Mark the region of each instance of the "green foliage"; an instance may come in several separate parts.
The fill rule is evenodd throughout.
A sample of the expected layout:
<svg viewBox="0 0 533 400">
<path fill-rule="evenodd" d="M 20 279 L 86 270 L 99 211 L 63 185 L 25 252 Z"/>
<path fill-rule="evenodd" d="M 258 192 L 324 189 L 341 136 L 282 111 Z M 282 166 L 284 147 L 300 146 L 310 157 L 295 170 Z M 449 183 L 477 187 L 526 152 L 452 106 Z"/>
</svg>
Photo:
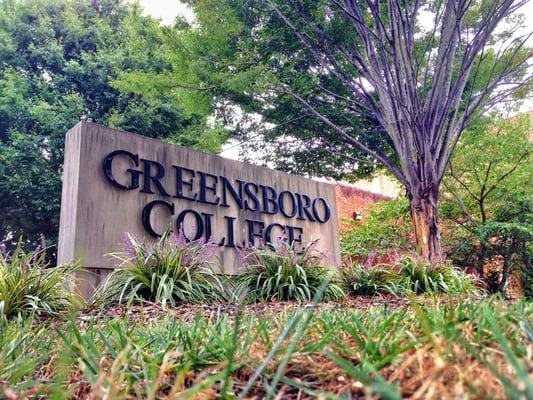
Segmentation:
<svg viewBox="0 0 533 400">
<path fill-rule="evenodd" d="M 522 275 L 524 279 L 523 281 L 526 298 L 528 289 L 527 271 L 533 252 L 532 244 L 533 235 L 532 214 L 527 212 L 520 217 L 516 217 L 514 221 L 508 222 L 488 221 L 479 227 L 476 237 L 481 243 L 489 243 L 485 246 L 484 253 L 485 258 L 498 257 L 502 257 L 502 271 L 493 271 L 492 281 L 489 280 L 490 274 L 487 278 L 488 289 L 491 291 L 499 291 L 508 296 L 508 277 L 513 267 L 517 268 L 518 276 Z"/>
<path fill-rule="evenodd" d="M 409 217 L 409 206 L 407 200 L 403 198 L 387 201 L 382 201 L 372 206 L 368 216 L 363 222 L 355 221 L 352 228 L 341 236 L 341 255 L 344 257 L 351 257 L 355 256 L 364 260 L 371 252 L 377 252 L 380 254 L 386 254 L 392 251 L 404 249 L 408 247 L 411 241 L 411 234 L 412 230 Z"/>
<path fill-rule="evenodd" d="M 405 293 L 405 282 L 400 274 L 388 265 L 383 265 L 367 266 L 357 263 L 346 263 L 341 267 L 341 271 L 343 282 L 348 288 L 350 294 L 355 295 L 369 295 L 386 294 L 401 295 Z"/>
<path fill-rule="evenodd" d="M 531 177 L 530 168 L 533 145 L 530 140 L 532 132 L 532 124 L 528 113 L 509 118 L 499 115 L 479 118 L 477 122 L 464 133 L 454 154 L 448 175 L 444 179 L 444 191 L 441 203 L 442 221 L 447 228 L 444 232 L 444 237 L 450 249 L 449 253 L 454 262 L 461 265 L 476 265 L 481 274 L 483 263 L 502 257 L 505 261 L 504 271 L 513 265 L 524 267 L 531 256 L 532 219 L 531 198 Z"/>
<path fill-rule="evenodd" d="M 491 241 L 488 255 L 502 255 L 508 258 L 514 255 L 526 257 L 531 254 L 531 247 L 533 236 L 533 214 L 526 215 L 525 221 L 502 222 L 496 221 L 490 221 L 483 225 L 478 233 L 478 238 L 482 241 L 487 242 Z M 525 258 L 519 261 L 525 262 Z"/>
<path fill-rule="evenodd" d="M 26 252 L 22 249 L 22 240 L 18 244 L 11 254 L 5 254 L 0 251 L 0 319 L 9 318 L 19 315 L 25 315 L 34 313 L 40 315 L 55 315 L 70 308 L 77 303 L 79 303 L 79 299 L 73 294 L 68 286 L 68 278 L 78 267 L 71 265 L 65 265 L 51 268 L 45 258 L 45 248 L 42 247 L 34 251 Z"/>
<path fill-rule="evenodd" d="M 531 152 L 533 145 L 529 139 L 532 132 L 532 123 L 528 114 L 523 114 L 512 118 L 502 115 L 495 115 L 479 118 L 462 136 L 453 157 L 449 173 L 445 178 L 443 198 L 445 205 L 443 216 L 450 218 L 457 217 L 470 218 L 479 223 L 483 223 L 487 219 L 491 219 L 505 209 L 511 210 L 518 201 L 529 197 L 530 176 L 528 168 L 531 162 Z"/>
<path fill-rule="evenodd" d="M 253 157 L 255 150 L 268 148 L 264 159 L 279 168 L 294 173 L 350 179 L 368 175 L 377 168 L 370 156 L 344 144 L 338 132 L 326 124 L 321 123 L 286 91 L 280 89 L 285 85 L 306 98 L 331 120 L 349 132 L 357 131 L 359 139 L 371 147 L 380 146 L 390 155 L 391 149 L 377 120 L 364 111 L 351 112 L 352 104 L 345 102 L 350 94 L 333 75 L 317 67 L 311 53 L 298 39 L 292 30 L 276 14 L 266 2 L 252 3 L 240 0 L 187 0 L 196 14 L 194 25 L 183 23 L 177 36 L 176 47 L 176 78 L 185 87 L 196 91 L 198 96 L 211 92 L 216 96 L 216 111 L 237 127 L 237 134 L 241 142 L 240 149 L 245 157 Z M 345 20 L 338 8 L 329 6 L 326 1 L 303 1 L 301 6 L 309 19 L 325 28 L 327 33 L 343 44 L 352 43 L 356 35 L 353 29 L 345 29 Z M 337 94 L 334 101 L 324 101 L 324 90 Z M 304 32 L 312 33 L 311 23 L 298 24 Z M 330 23 L 322 25 L 326 14 L 331 18 Z M 281 7 L 286 11 L 288 4 L 282 2 Z"/>
<path fill-rule="evenodd" d="M 218 152 L 229 133 L 218 126 L 208 124 L 207 117 L 211 114 L 210 97 L 203 94 L 203 107 L 188 98 L 198 96 L 190 91 L 177 91 L 175 79 L 170 87 L 165 76 L 175 74 L 173 63 L 174 29 L 160 26 L 159 22 L 142 14 L 140 7 L 133 2 L 110 0 L 6 0 L 0 2 L 0 119 L 0 237 L 12 249 L 20 235 L 26 238 L 25 248 L 34 248 L 41 234 L 45 235 L 50 249 L 54 243 L 58 230 L 64 140 L 65 132 L 82 119 L 162 139 L 208 151 Z M 140 89 L 131 83 L 138 79 Z M 127 74 L 132 74 L 130 81 L 124 81 Z M 144 85 L 150 87 L 150 91 L 142 89 Z"/>
<path fill-rule="evenodd" d="M 321 0 L 304 0 L 297 3 L 280 0 L 253 2 L 245 0 L 186 0 L 196 14 L 195 24 L 182 23 L 177 43 L 182 83 L 202 94 L 209 90 L 216 95 L 218 111 L 237 125 L 244 153 L 253 156 L 248 150 L 264 149 L 266 159 L 278 167 L 291 172 L 352 180 L 369 175 L 380 167 L 373 158 L 360 150 L 329 124 L 325 123 L 292 95 L 294 93 L 346 133 L 355 138 L 371 149 L 379 149 L 399 165 L 382 123 L 352 93 L 360 91 L 344 81 L 356 81 L 359 77 L 354 59 L 373 64 L 372 57 L 365 58 L 363 41 L 340 3 Z M 476 61 L 462 97 L 466 103 L 469 93 L 487 92 L 488 81 L 508 68 L 527 63 L 529 48 L 518 49 L 515 43 L 500 53 L 488 47 Z M 433 81 L 425 79 L 438 69 L 436 53 L 441 37 L 431 35 L 442 30 L 442 18 L 434 18 L 441 21 L 438 26 L 419 24 L 413 29 L 417 34 L 411 61 L 417 65 L 420 93 L 427 94 Z M 476 32 L 485 21 L 490 8 L 487 1 L 473 1 L 467 5 L 463 32 Z M 416 3 L 425 12 L 412 19 L 421 22 L 430 15 L 442 13 L 443 2 Z M 492 37 L 491 42 L 508 42 L 517 30 L 503 29 Z M 381 19 L 387 27 L 389 12 L 383 3 Z M 370 8 L 361 7 L 361 11 L 371 24 Z M 526 97 L 532 85 L 525 85 L 518 97 Z M 520 68 L 515 81 L 520 81 L 526 68 Z M 520 18 L 512 16 L 506 21 L 520 24 Z M 450 80 L 452 84 L 456 82 L 459 65 Z M 385 60 L 389 65 L 400 62 L 393 58 Z M 368 96 L 377 96 L 375 91 L 369 90 Z M 458 61 L 464 48 L 457 50 Z M 427 75 L 423 73 L 424 66 L 428 67 Z M 235 105 L 243 112 L 235 112 Z"/>
<path fill-rule="evenodd" d="M 287 244 L 284 240 L 272 245 L 265 249 L 255 248 L 242 250 L 242 255 L 244 267 L 242 272 L 236 277 L 236 285 L 237 293 L 244 294 L 250 299 L 258 301 L 287 300 L 305 301 L 338 299 L 343 297 L 343 291 L 336 282 L 333 269 L 320 265 L 321 257 L 314 252 L 312 243 L 307 245 L 299 253 L 294 246 Z"/>
<path fill-rule="evenodd" d="M 451 295 L 471 295 L 478 294 L 479 290 L 476 286 L 476 281 L 474 277 L 469 275 L 447 263 L 442 265 L 432 266 L 429 262 L 418 257 L 404 257 L 400 259 L 399 268 L 399 274 L 404 277 L 407 290 L 418 294 L 425 293 L 445 293 Z"/>
<path fill-rule="evenodd" d="M 121 267 L 113 272 L 103 285 L 97 290 L 94 300 L 95 305 L 109 304 L 115 301 L 120 303 L 124 301 L 131 302 L 137 299 L 148 300 L 164 306 L 172 306 L 179 302 L 203 302 L 224 299 L 225 289 L 222 279 L 217 276 L 213 269 L 213 256 L 217 249 L 216 244 L 198 241 L 188 242 L 181 232 L 177 237 L 168 232 L 153 244 L 148 244 L 129 234 L 125 238 L 125 252 L 114 254 L 121 262 Z"/>
<path fill-rule="evenodd" d="M 344 284 L 349 288 L 349 292 L 354 295 L 377 295 L 381 294 L 404 295 L 411 293 L 420 294 L 433 294 L 442 293 L 450 295 L 475 295 L 481 293 L 475 278 L 459 270 L 448 263 L 437 266 L 433 266 L 427 261 L 415 256 L 409 257 L 405 256 L 398 259 L 396 264 L 363 265 L 351 262 L 344 264 L 341 270 Z"/>
</svg>

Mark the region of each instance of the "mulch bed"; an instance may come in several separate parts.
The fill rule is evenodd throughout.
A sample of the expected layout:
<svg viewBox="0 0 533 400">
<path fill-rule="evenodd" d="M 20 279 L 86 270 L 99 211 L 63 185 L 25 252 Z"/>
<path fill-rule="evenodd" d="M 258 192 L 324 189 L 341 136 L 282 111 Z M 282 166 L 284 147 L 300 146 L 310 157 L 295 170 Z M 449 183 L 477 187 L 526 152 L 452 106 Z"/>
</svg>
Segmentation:
<svg viewBox="0 0 533 400">
<path fill-rule="evenodd" d="M 114 319 L 127 317 L 131 322 L 151 320 L 166 316 L 172 315 L 183 321 L 191 321 L 199 315 L 215 320 L 222 315 L 231 317 L 239 313 L 239 307 L 244 315 L 251 315 L 268 316 L 279 315 L 304 309 L 312 306 L 312 302 L 274 301 L 265 303 L 254 303 L 241 305 L 224 303 L 200 304 L 194 304 L 184 303 L 165 308 L 155 303 L 145 302 L 141 304 L 133 304 L 129 308 L 124 305 L 116 305 L 103 308 L 96 308 L 85 312 L 78 317 L 81 320 L 89 320 L 95 318 L 109 318 Z M 365 310 L 375 307 L 380 307 L 390 309 L 407 308 L 411 302 L 408 298 L 388 295 L 383 296 L 364 296 L 350 297 L 340 301 L 323 302 L 316 305 L 316 311 L 333 310 Z M 459 298 L 455 299 L 441 297 L 440 302 L 459 301 Z M 428 301 L 428 298 L 420 297 L 420 301 Z"/>
</svg>

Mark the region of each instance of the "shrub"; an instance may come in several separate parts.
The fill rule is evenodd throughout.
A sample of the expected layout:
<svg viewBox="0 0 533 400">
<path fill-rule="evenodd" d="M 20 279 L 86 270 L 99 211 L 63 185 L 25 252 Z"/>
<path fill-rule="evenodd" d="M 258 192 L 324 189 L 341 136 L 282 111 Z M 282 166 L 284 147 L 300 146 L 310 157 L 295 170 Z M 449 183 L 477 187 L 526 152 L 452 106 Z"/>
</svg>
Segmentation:
<svg viewBox="0 0 533 400">
<path fill-rule="evenodd" d="M 22 241 L 21 240 L 10 255 L 0 251 L 0 318 L 8 318 L 19 315 L 23 316 L 32 313 L 43 315 L 54 315 L 66 310 L 81 300 L 78 296 L 73 295 L 67 284 L 68 278 L 78 267 L 74 265 L 64 265 L 52 268 L 46 260 L 45 254 L 46 250 L 45 246 L 40 246 L 34 251 L 25 252 L 22 248 Z"/>
<path fill-rule="evenodd" d="M 344 292 L 337 283 L 334 276 L 335 271 L 320 264 L 321 258 L 313 249 L 313 244 L 306 245 L 299 254 L 293 246 L 288 244 L 284 239 L 264 249 L 260 248 L 241 249 L 241 255 L 245 270 L 236 279 L 237 293 L 246 293 L 250 299 L 258 301 L 283 300 L 309 301 L 317 297 L 321 300 L 339 299 L 344 296 Z"/>
<path fill-rule="evenodd" d="M 125 252 L 112 254 L 122 262 L 119 269 L 115 270 L 100 288 L 96 292 L 94 300 L 96 304 L 107 304 L 113 301 L 123 302 L 125 300 L 130 302 L 136 299 L 148 300 L 163 305 L 173 305 L 177 302 L 198 302 L 224 299 L 226 293 L 224 283 L 213 270 L 213 260 L 217 247 L 215 243 L 207 243 L 200 241 L 188 241 L 181 231 L 177 236 L 168 232 L 155 243 L 149 244 L 127 233 L 124 242 Z"/>
<path fill-rule="evenodd" d="M 351 262 L 347 262 L 343 266 L 341 270 L 342 279 L 349 292 L 353 295 L 365 295 L 388 294 L 399 295 L 405 293 L 405 287 L 403 278 L 398 272 L 393 270 L 390 266 L 384 265 L 377 265 L 373 266 L 360 264 Z"/>
<path fill-rule="evenodd" d="M 508 291 L 509 279 L 513 267 L 518 271 L 527 267 L 531 259 L 531 248 L 533 240 L 532 216 L 528 213 L 529 207 L 520 209 L 525 215 L 522 221 L 507 222 L 491 221 L 480 228 L 478 234 L 481 241 L 485 242 L 485 253 L 486 257 L 491 259 L 501 266 L 501 273 L 497 273 L 498 280 L 492 282 L 488 280 L 487 285 L 491 291 L 501 291 L 506 297 L 510 294 Z M 493 288 L 489 287 L 496 283 Z M 493 281 L 496 276 L 492 276 Z"/>
<path fill-rule="evenodd" d="M 373 205 L 368 217 L 363 222 L 355 221 L 351 230 L 342 235 L 341 240 L 341 253 L 343 257 L 356 257 L 362 260 L 366 259 L 370 253 L 377 251 L 383 255 L 392 251 L 401 250 L 410 246 L 411 240 L 411 226 L 409 218 L 409 212 L 408 203 L 405 198 L 394 200 L 382 201 Z"/>
<path fill-rule="evenodd" d="M 427 261 L 415 256 L 410 257 L 404 257 L 399 260 L 399 272 L 406 280 L 406 287 L 411 291 L 418 294 L 429 293 L 466 294 L 464 295 L 477 294 L 479 290 L 476 285 L 476 278 L 454 267 L 449 263 L 444 263 L 441 265 L 433 266 Z"/>
</svg>

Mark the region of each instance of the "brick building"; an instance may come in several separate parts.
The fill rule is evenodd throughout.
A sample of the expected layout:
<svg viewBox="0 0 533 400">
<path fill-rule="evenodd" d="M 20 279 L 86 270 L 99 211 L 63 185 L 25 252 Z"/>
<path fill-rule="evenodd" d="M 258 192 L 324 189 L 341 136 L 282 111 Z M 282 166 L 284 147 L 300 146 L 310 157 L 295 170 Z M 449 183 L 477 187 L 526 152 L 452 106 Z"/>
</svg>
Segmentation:
<svg viewBox="0 0 533 400">
<path fill-rule="evenodd" d="M 336 199 L 339 222 L 339 229 L 341 233 L 347 230 L 350 225 L 350 221 L 357 220 L 363 220 L 366 216 L 369 209 L 373 204 L 379 201 L 392 199 L 392 197 L 362 189 L 356 186 L 342 183 L 338 183 L 336 186 Z"/>
</svg>

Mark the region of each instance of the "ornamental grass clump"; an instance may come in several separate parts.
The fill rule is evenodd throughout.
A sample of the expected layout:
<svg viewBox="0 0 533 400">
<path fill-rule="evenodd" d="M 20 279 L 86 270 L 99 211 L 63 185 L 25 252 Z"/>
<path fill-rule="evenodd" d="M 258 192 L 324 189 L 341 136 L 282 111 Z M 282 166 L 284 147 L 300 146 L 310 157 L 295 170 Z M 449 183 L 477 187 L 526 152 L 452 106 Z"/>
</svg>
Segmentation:
<svg viewBox="0 0 533 400">
<path fill-rule="evenodd" d="M 480 293 L 481 291 L 476 283 L 476 278 L 456 268 L 448 262 L 444 262 L 439 265 L 431 265 L 428 261 L 415 256 L 404 257 L 399 260 L 399 272 L 406 281 L 406 287 L 411 291 L 418 294 L 427 293 L 443 293 L 455 295 L 475 295 Z"/>
<path fill-rule="evenodd" d="M 345 294 L 338 283 L 335 275 L 336 271 L 321 264 L 322 256 L 315 251 L 313 244 L 306 245 L 299 253 L 294 247 L 282 239 L 278 242 L 270 244 L 264 248 L 247 248 L 239 250 L 244 268 L 242 272 L 236 277 L 236 290 L 238 294 L 247 296 L 250 301 L 276 301 L 292 300 L 301 301 L 341 299 Z"/>
<path fill-rule="evenodd" d="M 395 256 L 392 264 L 374 264 L 371 255 L 364 264 L 358 264 L 351 261 L 345 262 L 341 270 L 341 274 L 344 285 L 348 288 L 348 292 L 353 295 L 377 295 L 381 294 L 402 295 L 409 293 L 421 294 L 442 293 L 454 295 L 476 295 L 481 293 L 475 277 L 469 275 L 445 262 L 433 266 L 427 261 L 415 256 Z"/>
<path fill-rule="evenodd" d="M 124 245 L 124 252 L 111 254 L 121 261 L 120 268 L 113 272 L 100 288 L 96 292 L 94 299 L 95 304 L 105 305 L 114 302 L 130 302 L 136 300 L 146 300 L 165 306 L 172 306 L 180 302 L 199 303 L 197 302 L 225 300 L 226 288 L 222 279 L 214 272 L 214 257 L 217 250 L 216 244 L 202 241 L 189 241 L 181 230 L 178 235 L 167 232 L 156 243 L 148 243 L 130 234 L 125 234 Z"/>
<path fill-rule="evenodd" d="M 405 293 L 406 289 L 405 281 L 399 273 L 387 265 L 365 265 L 348 261 L 343 264 L 341 271 L 342 280 L 350 295 L 373 295 L 384 294 L 401 295 Z"/>
<path fill-rule="evenodd" d="M 67 310 L 77 303 L 81 302 L 80 298 L 73 294 L 68 285 L 68 278 L 78 267 L 74 265 L 64 265 L 52 268 L 46 259 L 46 249 L 43 243 L 35 251 L 23 251 L 21 240 L 15 248 L 11 253 L 0 251 L 0 319 L 9 318 L 17 316 L 25 316 L 33 313 L 39 315 L 55 315 Z"/>
</svg>

